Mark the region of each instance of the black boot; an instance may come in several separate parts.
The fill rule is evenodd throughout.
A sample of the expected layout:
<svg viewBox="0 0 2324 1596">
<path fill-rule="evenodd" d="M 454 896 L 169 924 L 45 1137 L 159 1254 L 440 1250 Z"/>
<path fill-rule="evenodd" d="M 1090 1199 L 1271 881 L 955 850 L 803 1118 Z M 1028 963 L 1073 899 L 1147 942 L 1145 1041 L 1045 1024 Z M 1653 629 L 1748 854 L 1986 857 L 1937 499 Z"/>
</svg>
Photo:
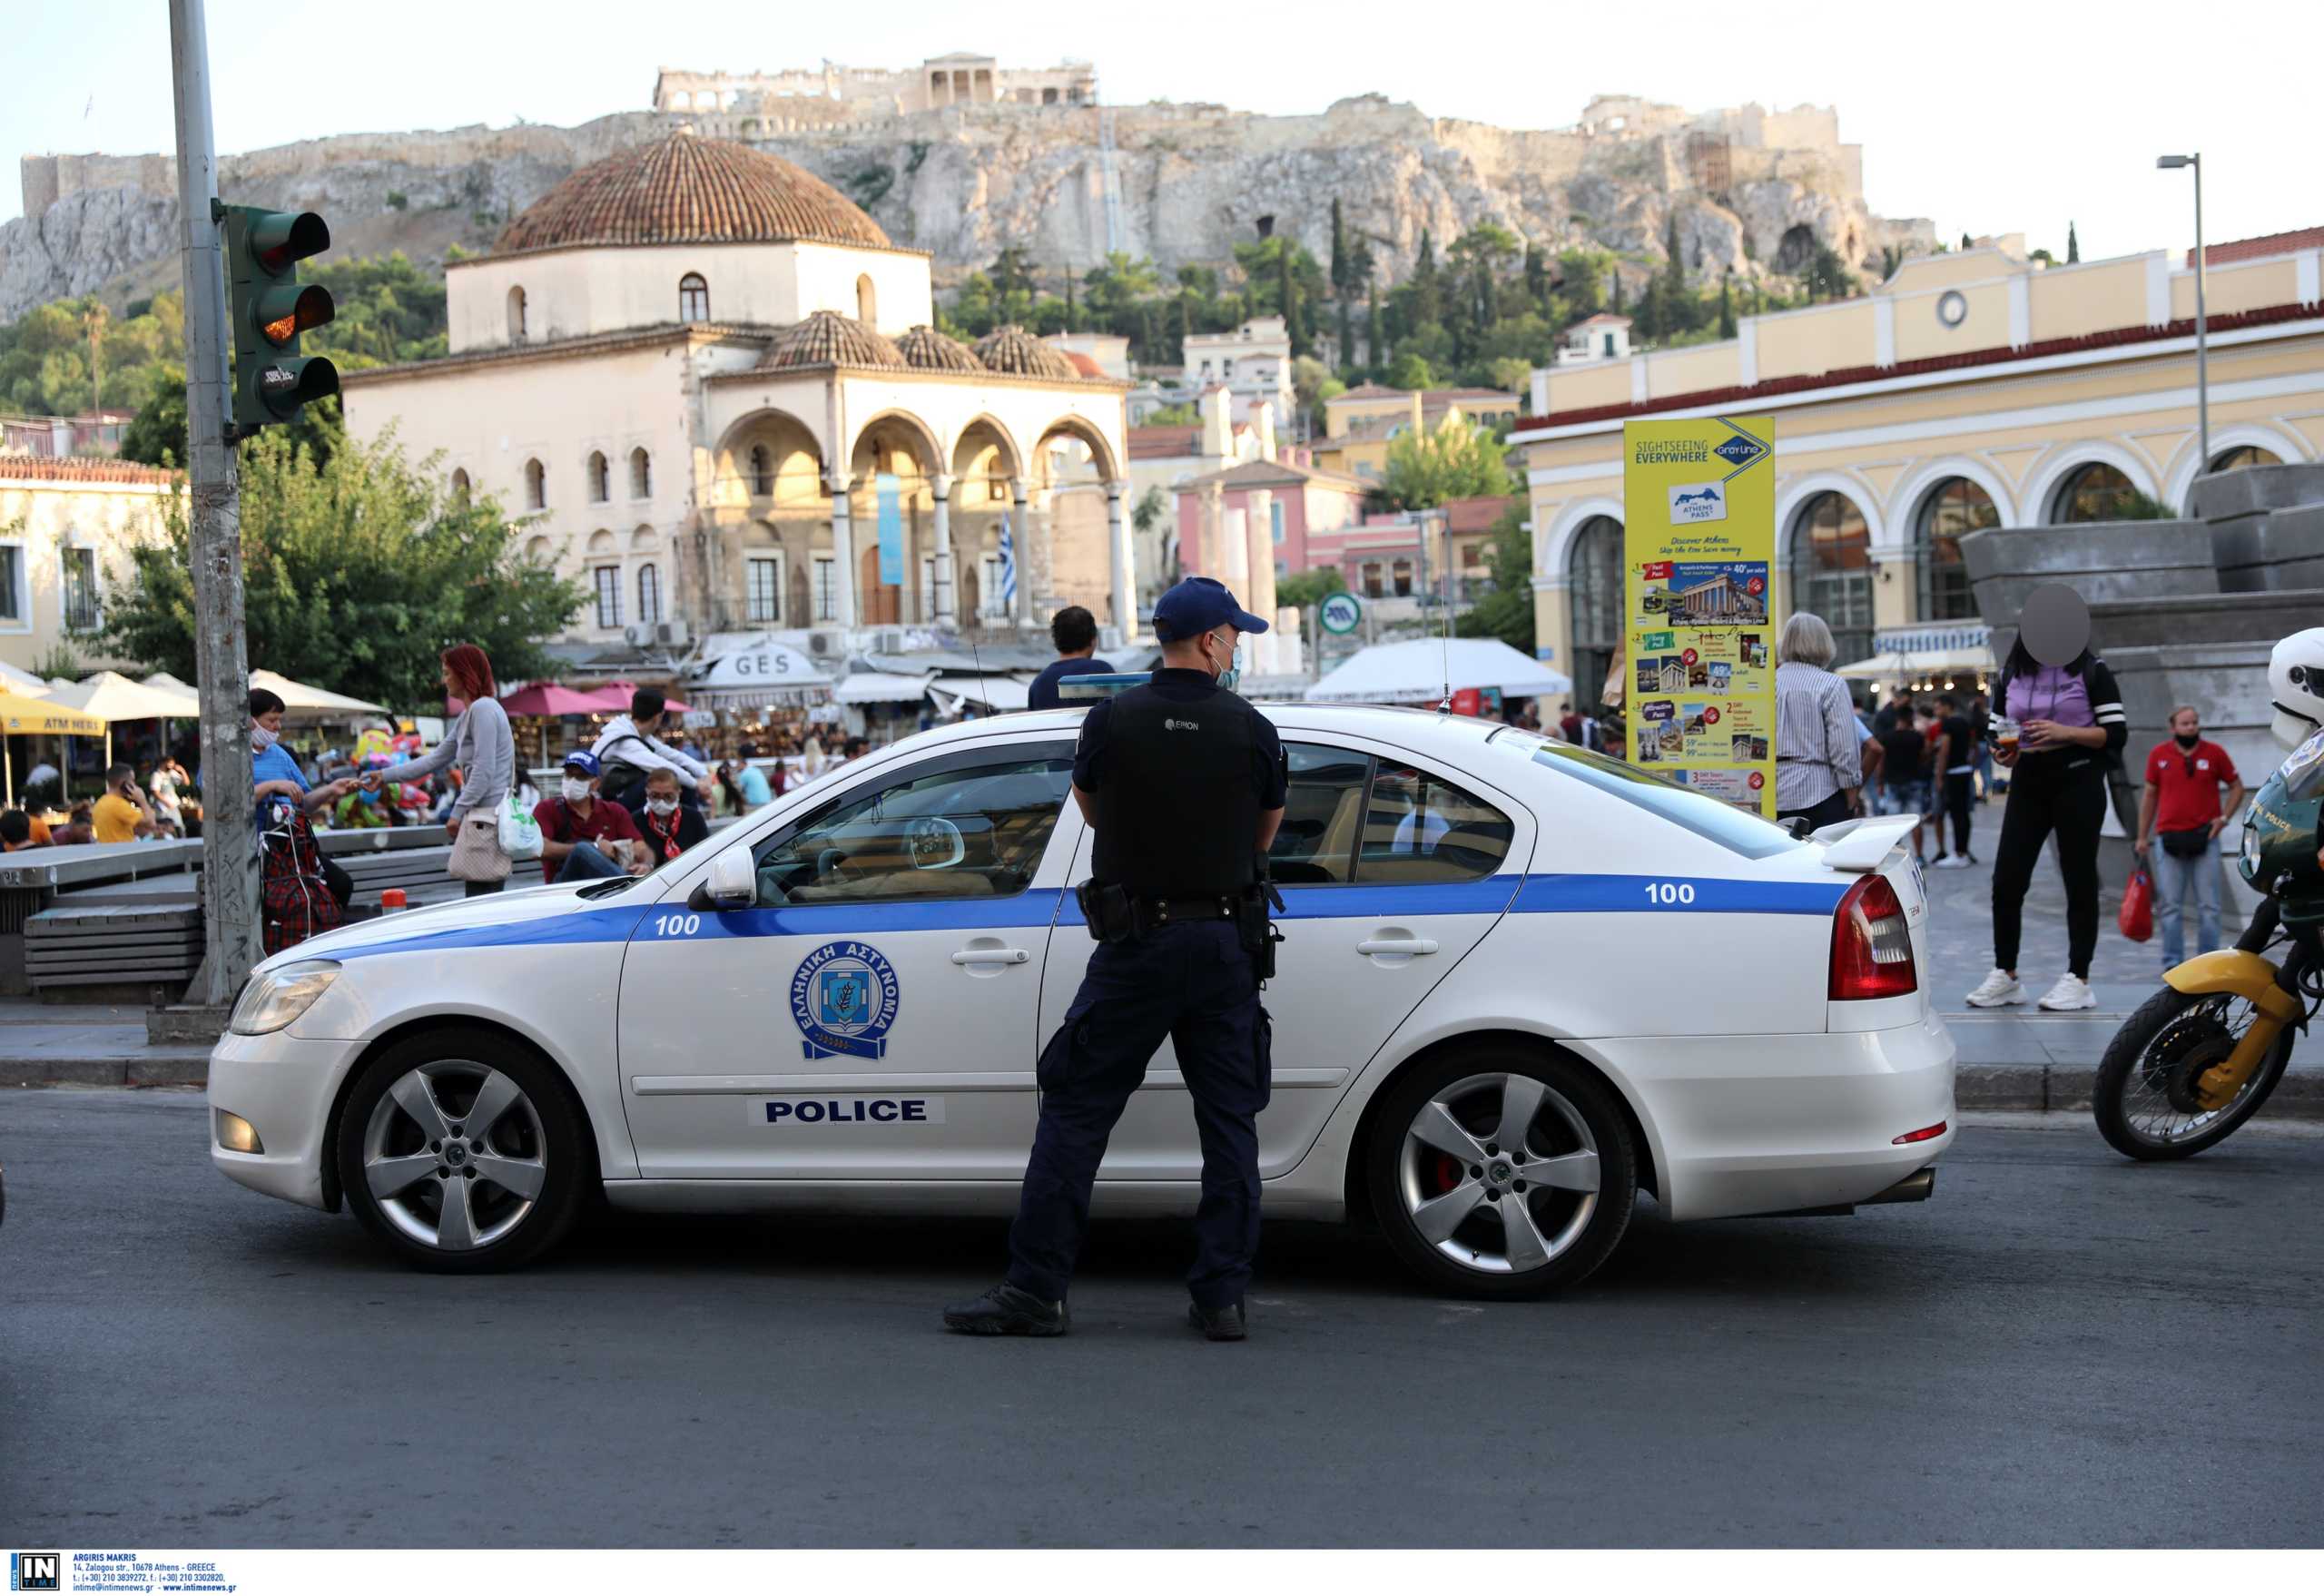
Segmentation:
<svg viewBox="0 0 2324 1596">
<path fill-rule="evenodd" d="M 973 1301 L 950 1305 L 944 1309 L 944 1324 L 949 1330 L 970 1335 L 1051 1336 L 1066 1335 L 1070 1324 L 1065 1303 L 1046 1301 L 1005 1282 Z"/>
<path fill-rule="evenodd" d="M 1240 1341 L 1246 1338 L 1247 1333 L 1244 1306 L 1238 1303 L 1207 1310 L 1197 1304 L 1189 1304 L 1188 1319 L 1190 1325 L 1198 1329 L 1211 1341 Z"/>
</svg>

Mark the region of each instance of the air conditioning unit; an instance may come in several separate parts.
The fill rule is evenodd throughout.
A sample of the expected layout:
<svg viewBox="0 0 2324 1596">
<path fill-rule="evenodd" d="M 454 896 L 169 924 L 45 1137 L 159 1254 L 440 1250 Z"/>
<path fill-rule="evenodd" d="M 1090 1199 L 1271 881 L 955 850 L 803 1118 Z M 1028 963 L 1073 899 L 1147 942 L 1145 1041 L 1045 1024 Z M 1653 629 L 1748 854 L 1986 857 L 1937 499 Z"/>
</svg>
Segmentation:
<svg viewBox="0 0 2324 1596">
<path fill-rule="evenodd" d="M 638 646 L 647 640 L 651 628 L 635 625 L 632 625 L 623 627 L 623 635 L 625 643 L 634 647 Z"/>
<path fill-rule="evenodd" d="M 810 633 L 808 638 L 808 651 L 811 656 L 820 659 L 837 659 L 844 654 L 844 642 L 842 634 L 833 630 L 817 630 Z"/>
<path fill-rule="evenodd" d="M 886 627 L 876 630 L 872 652 L 890 655 L 902 654 L 907 648 L 905 630 L 901 627 Z"/>
<path fill-rule="evenodd" d="M 666 647 L 680 648 L 690 646 L 692 640 L 691 626 L 685 619 L 677 619 L 660 623 L 654 627 L 654 639 L 657 644 Z"/>
</svg>

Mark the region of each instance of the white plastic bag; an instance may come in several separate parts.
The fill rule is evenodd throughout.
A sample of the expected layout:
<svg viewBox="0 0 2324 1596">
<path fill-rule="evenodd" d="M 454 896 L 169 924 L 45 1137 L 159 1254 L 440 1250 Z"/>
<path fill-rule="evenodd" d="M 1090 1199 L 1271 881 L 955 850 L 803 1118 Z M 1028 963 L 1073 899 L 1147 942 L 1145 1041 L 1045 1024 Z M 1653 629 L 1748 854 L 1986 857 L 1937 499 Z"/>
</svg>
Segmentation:
<svg viewBox="0 0 2324 1596">
<path fill-rule="evenodd" d="M 502 852 L 513 862 L 537 860 L 542 854 L 544 843 L 541 829 L 533 816 L 522 809 L 512 791 L 504 800 L 497 813 L 498 839 Z"/>
</svg>

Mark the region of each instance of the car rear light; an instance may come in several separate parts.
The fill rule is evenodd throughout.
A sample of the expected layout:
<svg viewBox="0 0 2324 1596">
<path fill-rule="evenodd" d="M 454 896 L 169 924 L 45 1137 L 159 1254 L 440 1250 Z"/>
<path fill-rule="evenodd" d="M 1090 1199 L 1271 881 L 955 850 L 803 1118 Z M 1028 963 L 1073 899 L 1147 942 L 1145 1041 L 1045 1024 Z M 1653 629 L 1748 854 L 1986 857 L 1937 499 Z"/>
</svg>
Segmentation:
<svg viewBox="0 0 2324 1596">
<path fill-rule="evenodd" d="M 1946 1122 L 1941 1121 L 1933 1125 L 1904 1134 L 1893 1138 L 1892 1145 L 1904 1146 L 1935 1138 L 1945 1133 L 1947 1128 Z"/>
<path fill-rule="evenodd" d="M 1829 969 L 1828 996 L 1833 1001 L 1888 998 L 1912 993 L 1917 990 L 1916 971 L 1905 912 L 1891 883 L 1880 873 L 1866 873 L 1846 891 L 1836 911 Z"/>
</svg>

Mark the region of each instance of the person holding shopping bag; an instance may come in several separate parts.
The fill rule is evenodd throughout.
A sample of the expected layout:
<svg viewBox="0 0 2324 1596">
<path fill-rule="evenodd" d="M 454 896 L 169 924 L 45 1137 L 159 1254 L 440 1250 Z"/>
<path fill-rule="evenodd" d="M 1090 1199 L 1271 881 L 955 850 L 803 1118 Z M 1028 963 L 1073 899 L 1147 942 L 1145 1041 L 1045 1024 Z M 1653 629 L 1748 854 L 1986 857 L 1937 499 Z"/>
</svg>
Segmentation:
<svg viewBox="0 0 2324 1596">
<path fill-rule="evenodd" d="M 507 714 L 497 701 L 491 664 L 481 647 L 464 644 L 447 648 L 441 655 L 442 681 L 448 697 L 464 701 L 466 706 L 434 751 L 393 768 L 399 782 L 417 781 L 457 766 L 462 781 L 445 824 L 454 844 L 448 869 L 451 876 L 466 882 L 468 896 L 500 892 L 511 872 L 512 860 L 500 842 L 500 812 L 512 789 L 515 764 L 513 735 Z M 379 782 L 377 773 L 364 779 L 368 786 Z"/>
</svg>

